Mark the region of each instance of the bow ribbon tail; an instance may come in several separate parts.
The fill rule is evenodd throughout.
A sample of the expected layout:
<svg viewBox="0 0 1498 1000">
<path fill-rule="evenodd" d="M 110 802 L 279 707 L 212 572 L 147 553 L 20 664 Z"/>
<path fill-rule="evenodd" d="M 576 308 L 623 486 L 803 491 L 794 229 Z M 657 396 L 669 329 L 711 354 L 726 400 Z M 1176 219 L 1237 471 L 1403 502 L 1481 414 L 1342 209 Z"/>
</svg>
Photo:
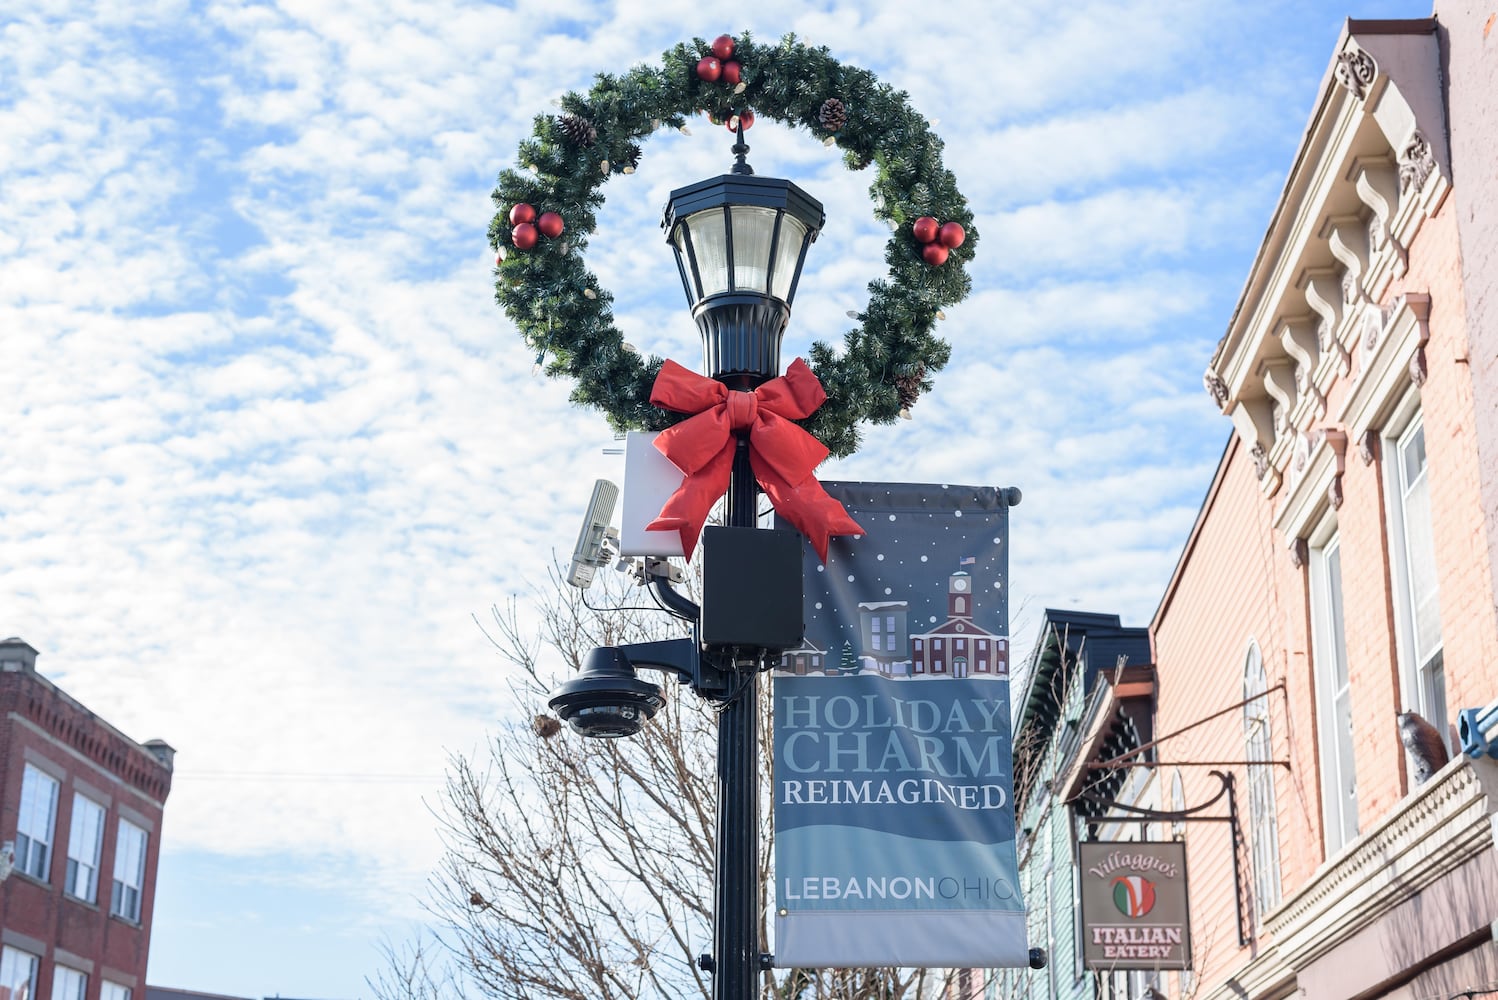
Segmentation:
<svg viewBox="0 0 1498 1000">
<path fill-rule="evenodd" d="M 735 448 L 734 439 L 730 436 L 728 446 L 687 476 L 663 506 L 660 514 L 646 526 L 648 530 L 674 531 L 678 533 L 685 557 L 690 559 L 709 513 L 716 502 L 728 490 Z"/>
<path fill-rule="evenodd" d="M 848 513 L 844 506 L 827 493 L 819 481 L 809 475 L 796 484 L 792 484 L 761 459 L 756 453 L 751 452 L 751 461 L 757 480 L 777 512 L 805 536 L 812 545 L 822 562 L 826 563 L 830 536 L 862 536 L 866 532 Z"/>
</svg>

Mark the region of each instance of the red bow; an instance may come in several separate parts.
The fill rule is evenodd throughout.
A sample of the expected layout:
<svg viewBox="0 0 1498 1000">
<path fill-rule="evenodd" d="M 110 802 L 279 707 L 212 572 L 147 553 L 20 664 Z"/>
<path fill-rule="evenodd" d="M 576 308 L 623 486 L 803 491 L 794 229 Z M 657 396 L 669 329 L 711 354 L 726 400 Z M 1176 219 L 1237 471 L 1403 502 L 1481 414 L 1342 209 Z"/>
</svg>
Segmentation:
<svg viewBox="0 0 1498 1000">
<path fill-rule="evenodd" d="M 768 381 L 751 393 L 730 390 L 722 383 L 698 374 L 666 359 L 653 386 L 651 404 L 691 416 L 657 435 L 655 446 L 687 477 L 647 529 L 679 531 L 685 554 L 690 558 L 711 506 L 728 490 L 736 443 L 734 431 L 748 430 L 751 468 L 776 510 L 809 539 L 825 564 L 830 536 L 865 534 L 842 506 L 826 492 L 811 473 L 830 452 L 821 442 L 792 421 L 810 416 L 827 398 L 822 385 L 806 363 L 798 357 L 783 376 Z"/>
</svg>

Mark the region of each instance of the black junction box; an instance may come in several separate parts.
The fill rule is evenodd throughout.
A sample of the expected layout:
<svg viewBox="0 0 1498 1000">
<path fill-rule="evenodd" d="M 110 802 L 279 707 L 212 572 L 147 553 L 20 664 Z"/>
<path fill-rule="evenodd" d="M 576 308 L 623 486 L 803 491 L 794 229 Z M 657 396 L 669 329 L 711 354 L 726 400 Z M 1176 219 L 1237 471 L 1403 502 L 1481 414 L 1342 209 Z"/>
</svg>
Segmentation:
<svg viewBox="0 0 1498 1000">
<path fill-rule="evenodd" d="M 798 647 L 804 635 L 802 537 L 797 531 L 740 527 L 707 526 L 703 535 L 703 583 L 700 639 L 705 646 L 732 646 L 779 650 Z"/>
</svg>

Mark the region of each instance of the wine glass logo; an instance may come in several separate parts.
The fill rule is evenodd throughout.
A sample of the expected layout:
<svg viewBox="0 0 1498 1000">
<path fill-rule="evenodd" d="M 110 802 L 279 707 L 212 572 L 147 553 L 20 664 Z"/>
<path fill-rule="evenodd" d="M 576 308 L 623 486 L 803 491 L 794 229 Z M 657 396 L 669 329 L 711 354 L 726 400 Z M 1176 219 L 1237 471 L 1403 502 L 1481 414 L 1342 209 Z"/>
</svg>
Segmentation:
<svg viewBox="0 0 1498 1000">
<path fill-rule="evenodd" d="M 1137 875 L 1116 877 L 1113 882 L 1113 901 L 1119 912 L 1128 917 L 1137 919 L 1149 913 L 1155 904 L 1156 898 L 1155 883 Z"/>
</svg>

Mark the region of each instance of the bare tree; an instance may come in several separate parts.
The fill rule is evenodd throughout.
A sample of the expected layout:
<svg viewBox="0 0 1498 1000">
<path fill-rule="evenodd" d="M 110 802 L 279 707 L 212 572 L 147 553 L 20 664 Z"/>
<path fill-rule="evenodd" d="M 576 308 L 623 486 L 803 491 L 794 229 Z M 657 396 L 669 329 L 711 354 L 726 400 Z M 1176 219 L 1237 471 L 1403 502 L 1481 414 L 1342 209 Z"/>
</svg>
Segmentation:
<svg viewBox="0 0 1498 1000">
<path fill-rule="evenodd" d="M 495 611 L 487 635 L 514 669 L 513 708 L 481 760 L 453 756 L 438 818 L 446 850 L 429 902 L 451 962 L 476 996 L 510 999 L 627 1000 L 711 995 L 711 982 L 696 959 L 711 948 L 712 877 L 715 853 L 716 722 L 711 705 L 669 683 L 664 708 L 635 738 L 591 741 L 569 733 L 544 707 L 559 668 L 574 672 L 591 647 L 670 637 L 680 624 L 648 607 L 649 595 L 613 585 L 594 597 L 607 608 L 591 608 L 553 572 L 550 587 L 535 595 L 540 624 L 534 635 L 523 626 L 516 602 Z M 912 1000 L 944 994 L 949 975 L 918 970 L 860 969 L 766 971 L 760 995 L 768 1000 Z M 412 953 L 386 952 L 390 971 L 369 985 L 382 1000 L 422 1000 L 445 993 L 420 949 Z M 763 767 L 762 872 L 770 871 L 769 763 Z M 768 683 L 762 685 L 764 760 L 769 761 Z M 771 886 L 761 880 L 761 913 L 770 908 Z"/>
<path fill-rule="evenodd" d="M 424 936 L 400 946 L 387 940 L 378 947 L 384 963 L 382 970 L 366 981 L 377 997 L 410 1000 L 463 1000 L 465 993 L 459 972 L 448 959 L 446 952 L 435 937 Z"/>
</svg>

